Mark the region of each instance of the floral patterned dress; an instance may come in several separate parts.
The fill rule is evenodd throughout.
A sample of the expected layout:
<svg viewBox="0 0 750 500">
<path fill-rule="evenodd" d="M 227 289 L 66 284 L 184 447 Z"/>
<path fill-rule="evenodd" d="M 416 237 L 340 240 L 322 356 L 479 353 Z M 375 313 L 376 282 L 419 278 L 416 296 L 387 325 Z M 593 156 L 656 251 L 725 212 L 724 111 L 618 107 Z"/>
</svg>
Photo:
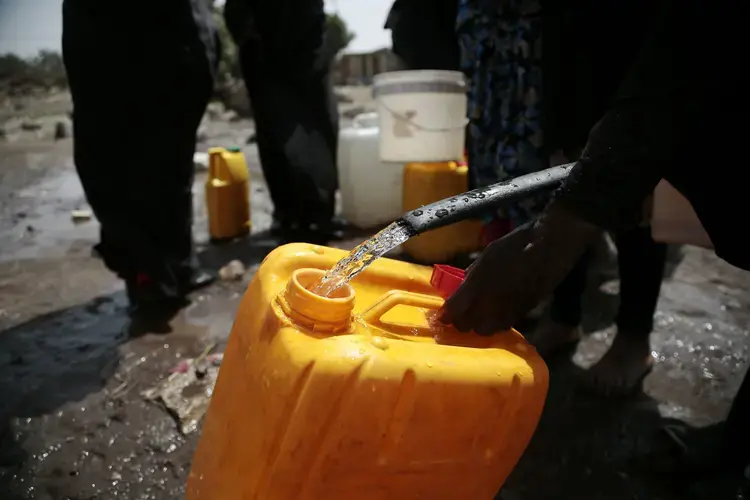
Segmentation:
<svg viewBox="0 0 750 500">
<path fill-rule="evenodd" d="M 459 0 L 457 31 L 461 53 L 461 65 L 469 80 L 468 96 L 469 100 L 468 154 L 472 188 L 482 187 L 514 177 L 546 168 L 549 162 L 543 151 L 541 106 L 542 20 L 539 0 Z M 504 208 L 487 218 L 486 223 L 498 218 L 508 217 L 512 225 L 522 224 L 532 219 L 544 208 L 549 196 L 536 196 Z"/>
</svg>

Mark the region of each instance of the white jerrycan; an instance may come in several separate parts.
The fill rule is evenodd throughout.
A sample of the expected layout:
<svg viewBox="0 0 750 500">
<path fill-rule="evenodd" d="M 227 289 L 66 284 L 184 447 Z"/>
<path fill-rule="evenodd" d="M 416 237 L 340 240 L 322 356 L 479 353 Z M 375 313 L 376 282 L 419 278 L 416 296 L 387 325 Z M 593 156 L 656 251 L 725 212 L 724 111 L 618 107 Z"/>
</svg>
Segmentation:
<svg viewBox="0 0 750 500">
<path fill-rule="evenodd" d="M 354 117 L 352 126 L 341 130 L 339 137 L 338 165 L 339 187 L 341 196 L 342 216 L 352 225 L 361 228 L 371 228 L 391 222 L 402 215 L 403 164 L 381 162 L 379 158 L 379 146 L 380 132 L 377 113 L 364 113 Z"/>
</svg>

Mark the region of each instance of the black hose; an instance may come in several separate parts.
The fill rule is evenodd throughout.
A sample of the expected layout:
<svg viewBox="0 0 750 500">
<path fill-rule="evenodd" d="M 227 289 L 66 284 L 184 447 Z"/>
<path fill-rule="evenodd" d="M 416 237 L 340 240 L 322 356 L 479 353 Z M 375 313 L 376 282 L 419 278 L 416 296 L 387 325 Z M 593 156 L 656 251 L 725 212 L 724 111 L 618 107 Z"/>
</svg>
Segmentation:
<svg viewBox="0 0 750 500">
<path fill-rule="evenodd" d="M 517 201 L 546 188 L 555 187 L 566 178 L 574 163 L 569 163 L 522 176 L 483 188 L 477 189 L 435 202 L 405 214 L 396 221 L 400 226 L 407 227 L 412 237 L 427 231 L 437 229 L 488 211 L 509 202 Z"/>
</svg>

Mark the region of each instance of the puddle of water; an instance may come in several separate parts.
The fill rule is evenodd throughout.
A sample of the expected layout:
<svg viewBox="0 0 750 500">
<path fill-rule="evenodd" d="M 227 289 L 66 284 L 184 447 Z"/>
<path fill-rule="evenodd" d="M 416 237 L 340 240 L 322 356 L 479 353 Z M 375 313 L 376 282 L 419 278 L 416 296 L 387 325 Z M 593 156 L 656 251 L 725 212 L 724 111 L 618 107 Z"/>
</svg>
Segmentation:
<svg viewBox="0 0 750 500">
<path fill-rule="evenodd" d="M 320 281 L 312 286 L 311 290 L 315 293 L 322 296 L 328 296 L 337 289 L 346 284 L 363 271 L 375 260 L 405 242 L 409 237 L 408 229 L 394 222 L 384 229 L 352 250 L 349 255 L 340 261 L 322 277 Z"/>
</svg>

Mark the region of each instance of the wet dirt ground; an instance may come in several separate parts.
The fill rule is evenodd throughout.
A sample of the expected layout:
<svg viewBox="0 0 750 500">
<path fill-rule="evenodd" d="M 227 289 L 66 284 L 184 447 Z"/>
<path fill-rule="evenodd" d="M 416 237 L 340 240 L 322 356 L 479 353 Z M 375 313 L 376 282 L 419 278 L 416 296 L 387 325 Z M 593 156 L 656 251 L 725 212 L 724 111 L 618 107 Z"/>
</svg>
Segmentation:
<svg viewBox="0 0 750 500">
<path fill-rule="evenodd" d="M 75 224 L 70 211 L 87 207 L 71 161 L 72 142 L 30 134 L 0 143 L 0 499 L 175 499 L 183 497 L 184 484 L 199 432 L 182 435 L 173 416 L 159 405 L 145 400 L 140 393 L 163 378 L 182 359 L 198 355 L 209 345 L 221 352 L 241 295 L 263 256 L 277 244 L 264 233 L 270 222 L 270 203 L 260 174 L 255 146 L 244 146 L 254 179 L 252 187 L 253 233 L 247 240 L 218 247 L 208 245 L 201 202 L 203 173 L 195 179 L 196 233 L 203 262 L 218 268 L 236 257 L 249 268 L 240 282 L 221 282 L 193 297 L 193 303 L 172 321 L 170 332 L 128 335 L 123 288 L 90 253 L 98 235 L 95 220 Z M 706 251 L 690 248 L 679 251 L 663 288 L 652 343 L 657 362 L 639 394 L 625 399 L 606 399 L 586 393 L 577 382 L 583 370 L 605 350 L 614 333 L 612 324 L 617 300 L 617 281 L 609 281 L 594 289 L 587 299 L 586 337 L 575 352 L 550 364 L 552 385 L 545 413 L 534 440 L 507 485 L 510 496 L 521 500 L 562 499 L 643 499 L 734 498 L 731 487 L 721 478 L 686 478 L 655 474 L 643 457 L 654 446 L 660 426 L 675 419 L 701 427 L 723 419 L 746 367 L 750 310 L 750 275 L 730 267 Z M 200 149 L 213 145 L 243 145 L 252 128 L 251 121 L 212 121 Z"/>
</svg>

